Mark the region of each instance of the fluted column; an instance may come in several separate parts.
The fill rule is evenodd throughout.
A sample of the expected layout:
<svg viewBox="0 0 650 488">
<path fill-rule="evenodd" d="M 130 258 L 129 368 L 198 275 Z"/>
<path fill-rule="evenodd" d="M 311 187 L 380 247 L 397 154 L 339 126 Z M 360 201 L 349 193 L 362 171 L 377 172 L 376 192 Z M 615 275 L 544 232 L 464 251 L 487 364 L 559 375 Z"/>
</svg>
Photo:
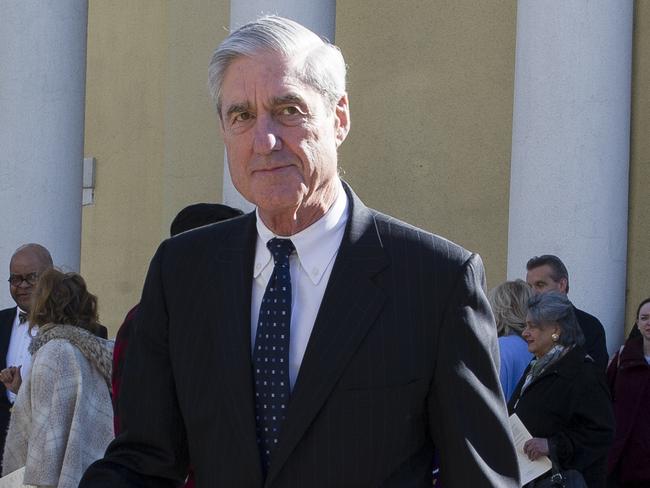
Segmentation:
<svg viewBox="0 0 650 488">
<path fill-rule="evenodd" d="M 49 248 L 57 265 L 78 271 L 80 262 L 82 173 L 84 125 L 87 14 L 88 0 L 59 0 L 53 1 L 21 0 L 3 2 L 0 14 L 0 209 L 0 277 L 8 273 L 8 264 L 12 251 L 24 242 L 38 242 Z M 12 304 L 8 292 L 0 288 L 0 305 Z"/>
<path fill-rule="evenodd" d="M 568 267 L 570 276 L 570 297 L 577 306 L 599 317 L 605 327 L 610 352 L 620 343 L 623 335 L 626 276 L 631 70 L 633 15 L 633 0 L 519 0 L 518 4 L 508 247 L 508 277 L 524 277 L 526 260 L 534 255 L 551 253 L 560 256 Z"/>
</svg>

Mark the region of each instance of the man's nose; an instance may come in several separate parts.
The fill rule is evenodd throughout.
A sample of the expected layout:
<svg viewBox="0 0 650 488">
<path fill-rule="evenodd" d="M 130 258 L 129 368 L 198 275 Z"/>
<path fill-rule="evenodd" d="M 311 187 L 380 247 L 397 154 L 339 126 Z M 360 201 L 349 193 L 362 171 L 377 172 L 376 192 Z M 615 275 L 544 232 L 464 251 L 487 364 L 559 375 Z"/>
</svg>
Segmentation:
<svg viewBox="0 0 650 488">
<path fill-rule="evenodd" d="M 254 152 L 258 154 L 267 155 L 273 151 L 281 148 L 281 140 L 277 124 L 274 123 L 270 117 L 259 117 L 256 122 L 254 141 Z"/>
</svg>

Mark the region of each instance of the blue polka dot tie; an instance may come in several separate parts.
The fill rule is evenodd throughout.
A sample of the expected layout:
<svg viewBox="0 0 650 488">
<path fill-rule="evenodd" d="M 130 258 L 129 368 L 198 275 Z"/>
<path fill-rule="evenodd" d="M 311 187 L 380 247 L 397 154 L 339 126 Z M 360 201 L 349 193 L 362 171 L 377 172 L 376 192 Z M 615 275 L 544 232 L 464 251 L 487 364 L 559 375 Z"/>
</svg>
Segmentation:
<svg viewBox="0 0 650 488">
<path fill-rule="evenodd" d="M 289 257 L 295 249 L 291 240 L 274 238 L 268 241 L 267 246 L 274 258 L 274 268 L 262 299 L 257 327 L 253 356 L 253 362 L 255 385 L 255 401 L 257 436 L 264 471 L 267 472 L 270 465 L 272 454 L 279 441 L 280 429 L 286 415 L 290 393 L 289 374 L 289 345 L 291 313 L 291 287 Z"/>
</svg>

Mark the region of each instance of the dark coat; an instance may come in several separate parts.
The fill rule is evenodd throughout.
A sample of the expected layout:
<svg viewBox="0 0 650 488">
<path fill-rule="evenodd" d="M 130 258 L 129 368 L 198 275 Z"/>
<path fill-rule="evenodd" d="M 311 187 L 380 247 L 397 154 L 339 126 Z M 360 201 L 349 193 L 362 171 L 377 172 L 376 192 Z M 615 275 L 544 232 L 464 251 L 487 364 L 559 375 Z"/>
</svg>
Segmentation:
<svg viewBox="0 0 650 488">
<path fill-rule="evenodd" d="M 607 372 L 607 378 L 612 394 L 616 423 L 615 439 L 608 460 L 608 473 L 615 471 L 620 482 L 643 481 L 650 483 L 650 368 L 645 359 L 643 352 L 643 338 L 639 336 L 628 339 L 622 352 L 615 355 Z"/>
<path fill-rule="evenodd" d="M 80 487 L 173 487 L 183 482 L 191 459 L 198 488 L 240 488 L 431 487 L 434 446 L 440 448 L 442 481 L 445 487 L 518 487 L 518 470 L 494 358 L 498 358 L 496 332 L 484 291 L 484 273 L 480 258 L 443 239 L 366 208 L 348 188 L 349 218 L 290 401 L 287 416 L 268 474 L 264 480 L 256 438 L 250 326 L 252 276 L 257 235 L 255 213 L 186 232 L 162 243 L 151 264 L 128 348 L 120 406 L 123 433 L 110 445 L 104 458 L 89 468 Z"/>
<path fill-rule="evenodd" d="M 610 398 L 603 373 L 581 347 L 576 346 L 546 370 L 521 393 L 521 389 L 530 368 L 529 366 L 520 381 L 508 405 L 510 414 L 516 413 L 533 437 L 548 439 L 551 452 L 556 457 L 562 468 L 579 470 L 583 474 L 589 488 L 605 487 L 605 462 L 608 449 L 612 441 L 614 422 Z"/>
<path fill-rule="evenodd" d="M 574 311 L 578 322 L 585 338 L 583 349 L 593 358 L 595 363 L 600 366 L 603 372 L 607 367 L 609 356 L 606 345 L 606 337 L 603 325 L 597 318 L 590 314 L 574 307 Z"/>
<path fill-rule="evenodd" d="M 0 311 L 0 370 L 6 368 L 6 358 L 10 341 L 12 328 L 16 315 L 17 307 L 6 309 Z M 0 381 L 0 453 L 3 452 L 6 434 L 9 422 L 11 409 L 12 405 L 7 397 L 6 388 Z M 0 465 L 1 463 L 1 454 L 0 456 Z"/>
</svg>

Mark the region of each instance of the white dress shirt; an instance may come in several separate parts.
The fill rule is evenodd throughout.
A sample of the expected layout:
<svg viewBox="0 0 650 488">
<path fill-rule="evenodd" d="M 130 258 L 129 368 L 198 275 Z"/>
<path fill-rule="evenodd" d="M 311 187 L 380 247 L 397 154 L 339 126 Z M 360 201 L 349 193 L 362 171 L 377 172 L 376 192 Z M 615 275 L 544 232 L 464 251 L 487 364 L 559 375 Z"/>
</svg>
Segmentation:
<svg viewBox="0 0 650 488">
<path fill-rule="evenodd" d="M 24 312 L 18 306 L 14 320 L 8 349 L 6 357 L 6 363 L 7 367 L 12 366 L 22 366 L 20 373 L 23 381 L 28 377 L 31 369 L 31 356 L 28 350 L 32 337 L 36 335 L 37 329 L 33 329 L 31 335 L 28 330 L 29 324 L 27 321 L 20 325 L 19 314 Z M 7 397 L 11 403 L 14 403 L 16 395 L 8 390 L 6 390 Z"/>
<path fill-rule="evenodd" d="M 348 199 L 339 180 L 338 196 L 324 216 L 307 228 L 289 237 L 297 251 L 290 256 L 290 265 L 292 296 L 292 306 L 290 330 L 289 368 L 290 387 L 294 387 L 306 348 L 317 316 L 339 247 L 342 241 L 348 216 Z M 262 221 L 257 211 L 257 238 L 253 276 L 251 308 L 251 350 L 253 350 L 262 298 L 274 267 L 272 256 L 265 244 L 274 237 L 287 238 L 286 236 L 276 236 Z"/>
</svg>

